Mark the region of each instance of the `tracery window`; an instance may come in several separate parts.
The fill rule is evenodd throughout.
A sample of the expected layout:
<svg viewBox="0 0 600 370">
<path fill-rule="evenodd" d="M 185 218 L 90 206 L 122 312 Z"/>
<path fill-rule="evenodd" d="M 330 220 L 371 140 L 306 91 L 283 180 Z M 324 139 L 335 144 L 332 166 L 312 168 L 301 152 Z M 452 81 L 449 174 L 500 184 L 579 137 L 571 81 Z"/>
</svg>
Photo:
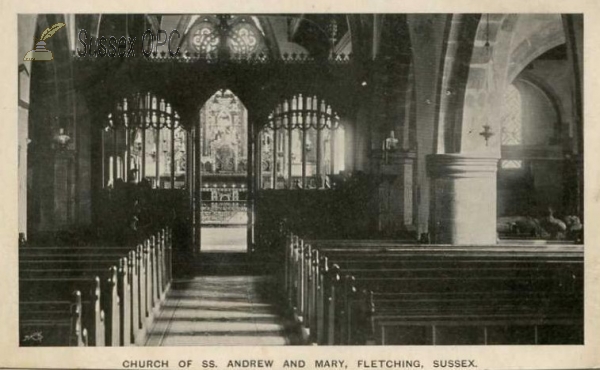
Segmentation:
<svg viewBox="0 0 600 370">
<path fill-rule="evenodd" d="M 103 186 L 108 187 L 114 187 L 117 182 L 135 182 L 148 181 L 153 188 L 185 188 L 185 182 L 187 147 L 187 133 L 180 123 L 180 117 L 170 104 L 150 93 L 143 94 L 137 93 L 122 99 L 116 103 L 112 112 L 108 114 L 107 121 L 102 134 L 103 162 Z"/>
<path fill-rule="evenodd" d="M 522 145 L 523 141 L 522 137 L 523 133 L 522 120 L 522 104 L 520 92 L 515 86 L 510 84 L 504 94 L 502 110 L 502 125 L 501 138 L 502 146 L 512 147 Z M 502 159 L 500 163 L 502 169 L 518 169 L 522 168 L 522 160 L 516 159 Z"/>
<path fill-rule="evenodd" d="M 260 36 L 250 24 L 245 22 L 235 24 L 230 30 L 228 39 L 227 40 L 229 48 L 233 53 L 242 54 L 247 54 L 255 52 L 260 48 Z"/>
<path fill-rule="evenodd" d="M 217 16 L 204 16 L 198 20 L 190 30 L 189 48 L 202 54 L 217 52 L 223 41 L 231 55 L 240 55 L 265 52 L 266 46 L 262 32 L 255 24 L 251 17 L 243 16 L 234 16 L 221 15 Z"/>
<path fill-rule="evenodd" d="M 203 53 L 210 53 L 216 50 L 220 42 L 220 38 L 215 25 L 206 19 L 201 22 L 197 23 L 190 32 L 191 38 L 191 46 L 197 51 Z"/>
<path fill-rule="evenodd" d="M 221 90 L 211 97 L 202 108 L 200 112 L 202 151 L 201 161 L 204 173 L 239 174 L 247 175 L 247 112 L 241 101 L 230 90 Z"/>
<path fill-rule="evenodd" d="M 280 103 L 269 116 L 268 122 L 260 134 L 260 187 L 264 189 L 305 188 L 305 189 L 326 188 L 331 186 L 331 175 L 337 174 L 345 169 L 344 155 L 345 151 L 345 129 L 340 123 L 339 117 L 325 101 L 314 96 L 304 97 L 300 94 Z"/>
<path fill-rule="evenodd" d="M 247 198 L 248 152 L 248 132 L 247 111 L 242 102 L 229 90 L 219 90 L 205 104 L 200 111 L 201 169 L 203 187 L 201 198 L 202 224 L 214 227 L 226 225 L 242 225 L 247 223 Z"/>
</svg>

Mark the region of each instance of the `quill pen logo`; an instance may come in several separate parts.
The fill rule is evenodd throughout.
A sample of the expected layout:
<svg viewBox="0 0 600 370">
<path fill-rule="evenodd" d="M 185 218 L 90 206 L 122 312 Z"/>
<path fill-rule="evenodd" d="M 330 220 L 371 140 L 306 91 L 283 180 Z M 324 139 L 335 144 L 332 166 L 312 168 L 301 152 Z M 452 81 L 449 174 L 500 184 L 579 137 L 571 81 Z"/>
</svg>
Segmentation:
<svg viewBox="0 0 600 370">
<path fill-rule="evenodd" d="M 36 45 L 35 49 L 31 50 L 24 56 L 23 61 L 49 61 L 53 60 L 53 55 L 51 51 L 46 48 L 46 40 L 53 36 L 58 30 L 65 26 L 65 23 L 57 23 L 52 26 L 44 30 L 39 39 Z"/>
</svg>

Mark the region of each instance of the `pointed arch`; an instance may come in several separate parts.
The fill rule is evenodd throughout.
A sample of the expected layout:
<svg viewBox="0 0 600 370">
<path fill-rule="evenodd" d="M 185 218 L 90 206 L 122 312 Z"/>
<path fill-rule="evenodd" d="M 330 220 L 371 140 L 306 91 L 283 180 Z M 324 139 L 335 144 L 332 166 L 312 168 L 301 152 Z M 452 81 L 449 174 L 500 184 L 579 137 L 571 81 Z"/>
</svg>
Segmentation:
<svg viewBox="0 0 600 370">
<path fill-rule="evenodd" d="M 259 133 L 257 153 L 260 157 L 260 166 L 257 170 L 259 174 L 259 187 L 266 189 L 308 189 L 327 188 L 332 186 L 333 177 L 346 169 L 346 161 L 347 131 L 338 114 L 326 100 L 314 95 L 304 96 L 300 93 L 281 101 L 270 114 L 268 120 Z"/>
<path fill-rule="evenodd" d="M 491 15 L 481 18 L 475 41 L 476 45 L 471 58 L 462 116 L 462 128 L 456 135 L 460 144 L 460 152 L 484 152 L 499 157 L 501 139 L 499 134 L 501 130 L 500 111 L 501 105 L 494 103 L 503 98 L 504 90 L 530 62 L 545 52 L 559 44 L 564 43 L 564 33 L 559 15 L 510 14 L 508 15 Z M 481 135 L 485 125 L 494 135 L 484 141 Z M 538 31 L 544 28 L 544 32 Z"/>
<path fill-rule="evenodd" d="M 469 70 L 471 66 L 471 59 L 473 52 L 480 19 L 481 15 L 460 14 L 452 16 L 448 37 L 445 41 L 446 47 L 443 65 L 443 73 L 440 87 L 440 102 L 437 133 L 437 153 L 451 153 L 460 152 L 461 148 L 460 136 L 462 131 L 462 113 Z"/>
<path fill-rule="evenodd" d="M 246 175 L 248 166 L 248 112 L 242 101 L 229 89 L 220 89 L 211 96 L 203 105 L 199 112 L 201 148 L 201 159 L 205 173 L 226 173 Z"/>
</svg>

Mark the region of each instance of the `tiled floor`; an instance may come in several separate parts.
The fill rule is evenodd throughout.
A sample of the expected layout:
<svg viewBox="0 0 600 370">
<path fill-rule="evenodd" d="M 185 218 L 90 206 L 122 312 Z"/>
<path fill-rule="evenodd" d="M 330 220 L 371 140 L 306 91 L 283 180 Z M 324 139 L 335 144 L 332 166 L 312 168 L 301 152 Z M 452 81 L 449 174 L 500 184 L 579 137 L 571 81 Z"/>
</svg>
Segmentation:
<svg viewBox="0 0 600 370">
<path fill-rule="evenodd" d="M 269 277 L 261 276 L 203 276 L 191 279 L 175 281 L 159 315 L 154 321 L 154 325 L 148 336 L 146 346 L 190 346 L 213 345 L 278 345 L 297 344 L 291 329 L 291 322 L 287 322 L 279 315 L 270 295 L 276 288 Z"/>
</svg>

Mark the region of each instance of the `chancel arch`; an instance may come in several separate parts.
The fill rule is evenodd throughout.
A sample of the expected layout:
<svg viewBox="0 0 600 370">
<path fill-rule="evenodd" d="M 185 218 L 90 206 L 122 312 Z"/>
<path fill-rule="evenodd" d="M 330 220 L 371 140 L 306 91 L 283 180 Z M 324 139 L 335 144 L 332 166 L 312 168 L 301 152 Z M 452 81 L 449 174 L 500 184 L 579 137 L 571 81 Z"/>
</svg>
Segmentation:
<svg viewBox="0 0 600 370">
<path fill-rule="evenodd" d="M 194 149 L 200 151 L 200 172 L 194 175 L 200 177 L 200 198 L 195 200 L 195 206 L 200 207 L 199 222 L 197 226 L 200 231 L 200 252 L 218 252 L 229 251 L 246 252 L 248 248 L 248 237 L 252 227 L 252 197 L 249 192 L 249 178 L 252 173 L 250 158 L 251 142 L 249 135 L 248 111 L 242 101 L 229 89 L 220 89 L 207 100 L 199 111 L 199 148 Z"/>
</svg>

